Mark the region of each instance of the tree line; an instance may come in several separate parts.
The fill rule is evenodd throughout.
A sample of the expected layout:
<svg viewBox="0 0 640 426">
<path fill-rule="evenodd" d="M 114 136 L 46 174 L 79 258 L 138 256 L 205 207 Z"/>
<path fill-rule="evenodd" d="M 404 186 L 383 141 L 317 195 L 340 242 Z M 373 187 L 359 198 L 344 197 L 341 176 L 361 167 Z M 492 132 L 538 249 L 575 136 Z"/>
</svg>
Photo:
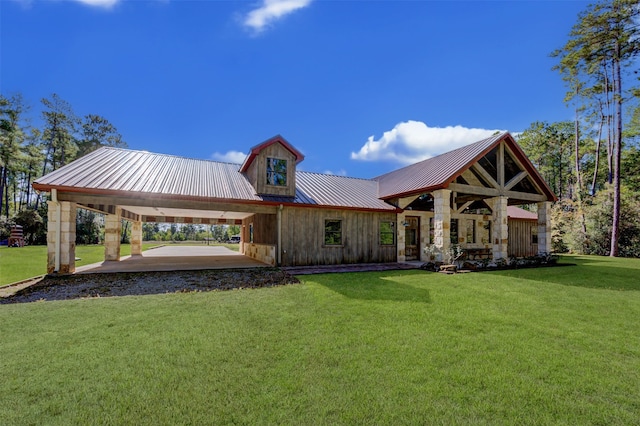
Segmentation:
<svg viewBox="0 0 640 426">
<path fill-rule="evenodd" d="M 640 257 L 640 152 L 637 147 L 640 140 L 640 100 L 638 56 L 640 52 L 640 2 L 636 0 L 605 0 L 588 6 L 586 10 L 580 13 L 565 45 L 551 54 L 558 61 L 554 69 L 560 73 L 568 90 L 564 101 L 573 108 L 574 122 L 549 123 L 535 122 L 519 136 L 518 142 L 560 199 L 554 208 L 552 237 L 555 251 L 569 251 L 590 254 Z"/>
</svg>

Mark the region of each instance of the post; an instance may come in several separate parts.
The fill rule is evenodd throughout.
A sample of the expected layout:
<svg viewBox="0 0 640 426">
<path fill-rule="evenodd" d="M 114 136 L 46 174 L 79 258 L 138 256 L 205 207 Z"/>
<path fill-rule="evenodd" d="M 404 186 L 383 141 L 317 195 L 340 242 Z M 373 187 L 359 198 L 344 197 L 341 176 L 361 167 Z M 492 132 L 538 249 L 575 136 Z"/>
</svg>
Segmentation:
<svg viewBox="0 0 640 426">
<path fill-rule="evenodd" d="M 65 201 L 61 202 L 57 202 L 57 194 L 52 194 L 52 201 L 48 201 L 49 208 L 48 213 L 47 250 L 47 273 L 54 273 L 67 274 L 75 272 L 75 251 L 76 229 L 76 216 L 77 208 L 75 203 Z"/>
<path fill-rule="evenodd" d="M 121 227 L 121 208 L 116 206 L 115 214 L 108 214 L 105 219 L 105 239 L 104 243 L 105 247 L 105 261 L 120 261 L 120 249 Z"/>
<path fill-rule="evenodd" d="M 434 239 L 433 243 L 440 253 L 438 261 L 443 261 L 444 260 L 442 255 L 448 250 L 449 250 L 451 245 L 450 234 L 451 212 L 450 202 L 451 192 L 452 191 L 445 189 L 433 191 L 434 203 Z"/>
<path fill-rule="evenodd" d="M 551 229 L 551 207 L 552 203 L 547 201 L 548 202 L 540 202 L 537 204 L 538 224 L 538 254 L 544 254 L 552 252 Z"/>
<path fill-rule="evenodd" d="M 508 259 L 508 215 L 507 213 L 508 197 L 502 196 L 492 199 L 493 221 L 493 243 L 492 254 L 494 260 L 503 259 Z"/>
<path fill-rule="evenodd" d="M 138 255 L 142 254 L 142 221 L 132 221 L 131 234 L 131 256 Z"/>
</svg>

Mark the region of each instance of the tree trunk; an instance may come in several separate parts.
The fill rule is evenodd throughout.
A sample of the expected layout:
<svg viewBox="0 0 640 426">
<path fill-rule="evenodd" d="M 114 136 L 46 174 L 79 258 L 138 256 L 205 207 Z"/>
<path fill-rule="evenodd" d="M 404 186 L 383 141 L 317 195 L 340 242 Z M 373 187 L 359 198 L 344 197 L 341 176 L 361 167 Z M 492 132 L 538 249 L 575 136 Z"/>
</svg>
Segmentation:
<svg viewBox="0 0 640 426">
<path fill-rule="evenodd" d="M 614 68 L 615 111 L 616 128 L 614 135 L 614 151 L 615 157 L 613 175 L 613 186 L 614 190 L 613 199 L 613 213 L 610 254 L 611 258 L 619 255 L 618 249 L 620 216 L 621 194 L 620 193 L 620 174 L 621 160 L 622 138 L 622 86 L 620 56 L 620 43 L 616 39 L 615 48 L 615 56 L 613 64 Z"/>
<path fill-rule="evenodd" d="M 602 131 L 605 119 L 604 114 L 601 113 L 601 118 L 598 133 L 596 145 L 595 160 L 594 171 L 591 188 L 591 195 L 594 196 L 596 192 L 596 187 L 598 174 L 600 154 Z"/>
</svg>

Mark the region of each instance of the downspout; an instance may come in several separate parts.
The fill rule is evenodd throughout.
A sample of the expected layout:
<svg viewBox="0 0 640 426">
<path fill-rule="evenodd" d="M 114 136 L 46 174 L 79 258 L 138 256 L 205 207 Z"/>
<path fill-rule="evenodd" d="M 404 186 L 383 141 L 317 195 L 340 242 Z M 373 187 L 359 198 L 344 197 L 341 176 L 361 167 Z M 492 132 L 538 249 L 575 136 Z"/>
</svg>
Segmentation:
<svg viewBox="0 0 640 426">
<path fill-rule="evenodd" d="M 282 261 L 282 216 L 283 204 L 279 204 L 277 211 L 277 265 L 281 267 Z"/>
<path fill-rule="evenodd" d="M 56 217 L 55 242 L 55 267 L 54 272 L 57 273 L 60 271 L 60 264 L 61 240 L 61 206 L 58 200 L 57 195 L 57 189 L 52 188 L 51 192 L 52 200 L 56 206 L 55 219 Z"/>
</svg>

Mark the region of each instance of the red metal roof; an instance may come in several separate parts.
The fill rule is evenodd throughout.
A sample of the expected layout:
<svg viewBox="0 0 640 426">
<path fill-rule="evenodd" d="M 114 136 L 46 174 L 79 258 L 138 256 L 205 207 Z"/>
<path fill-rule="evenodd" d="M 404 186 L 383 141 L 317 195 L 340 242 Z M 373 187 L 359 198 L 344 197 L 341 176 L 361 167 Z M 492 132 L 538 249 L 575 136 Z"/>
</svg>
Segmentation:
<svg viewBox="0 0 640 426">
<path fill-rule="evenodd" d="M 296 194 L 295 198 L 258 195 L 244 174 L 239 171 L 240 164 L 226 163 L 108 147 L 104 147 L 36 180 L 33 185 L 35 189 L 48 191 L 55 187 L 62 191 L 129 195 L 133 193 L 141 196 L 150 195 L 195 199 L 235 201 L 254 203 L 274 203 L 374 210 L 396 211 L 396 208 L 377 198 L 378 184 L 371 180 L 296 171 Z"/>
<path fill-rule="evenodd" d="M 507 214 L 508 218 L 512 219 L 535 220 L 538 218 L 537 214 L 527 210 L 521 208 L 516 206 L 507 206 Z"/>
<path fill-rule="evenodd" d="M 469 167 L 475 161 L 492 149 L 494 145 L 502 139 L 508 133 L 502 133 L 480 141 L 402 168 L 375 178 L 379 183 L 379 197 L 385 199 L 408 195 L 446 187 L 444 186 Z"/>
</svg>

